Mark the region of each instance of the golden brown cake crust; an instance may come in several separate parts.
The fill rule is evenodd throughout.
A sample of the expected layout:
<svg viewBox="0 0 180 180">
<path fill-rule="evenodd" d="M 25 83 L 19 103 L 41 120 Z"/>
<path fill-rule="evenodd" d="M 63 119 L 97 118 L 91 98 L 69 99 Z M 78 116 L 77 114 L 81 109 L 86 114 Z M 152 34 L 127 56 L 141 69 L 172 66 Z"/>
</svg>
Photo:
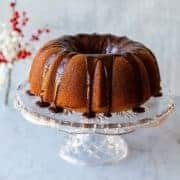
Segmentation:
<svg viewBox="0 0 180 180">
<path fill-rule="evenodd" d="M 53 106 L 85 113 L 89 116 L 104 112 L 109 117 L 111 112 L 117 112 L 138 107 L 152 96 L 157 96 L 161 92 L 159 70 L 155 56 L 149 49 L 139 42 L 133 41 L 124 36 L 120 37 L 109 34 L 102 35 L 94 34 L 79 34 L 72 36 L 64 36 L 54 40 L 50 41 L 41 48 L 36 55 L 33 61 L 29 75 L 30 91 L 33 94 L 41 97 L 41 101 L 50 103 Z"/>
</svg>

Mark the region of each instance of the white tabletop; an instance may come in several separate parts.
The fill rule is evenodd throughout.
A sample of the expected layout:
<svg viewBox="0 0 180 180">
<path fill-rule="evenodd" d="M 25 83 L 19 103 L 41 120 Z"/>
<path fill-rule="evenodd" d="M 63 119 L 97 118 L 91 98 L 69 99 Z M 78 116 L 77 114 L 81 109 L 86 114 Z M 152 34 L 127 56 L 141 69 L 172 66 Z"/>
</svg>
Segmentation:
<svg viewBox="0 0 180 180">
<path fill-rule="evenodd" d="M 128 135 L 123 136 L 125 137 L 129 145 L 129 152 L 128 157 L 120 162 L 119 164 L 110 166 L 100 166 L 92 167 L 73 165 L 66 163 L 58 157 L 59 146 L 62 139 L 62 134 L 53 129 L 32 124 L 24 120 L 21 116 L 19 112 L 5 108 L 0 107 L 0 120 L 1 124 L 0 129 L 0 141 L 1 145 L 0 152 L 0 180 L 41 180 L 39 179 L 48 180 L 52 179 L 71 180 L 76 180 L 74 179 L 83 180 L 113 180 L 125 178 L 127 180 L 162 180 L 176 180 L 180 179 L 180 120 L 180 112 L 178 112 L 180 105 L 180 97 L 176 97 L 176 102 L 177 106 L 175 112 L 168 121 L 159 128 L 143 129 Z"/>
</svg>

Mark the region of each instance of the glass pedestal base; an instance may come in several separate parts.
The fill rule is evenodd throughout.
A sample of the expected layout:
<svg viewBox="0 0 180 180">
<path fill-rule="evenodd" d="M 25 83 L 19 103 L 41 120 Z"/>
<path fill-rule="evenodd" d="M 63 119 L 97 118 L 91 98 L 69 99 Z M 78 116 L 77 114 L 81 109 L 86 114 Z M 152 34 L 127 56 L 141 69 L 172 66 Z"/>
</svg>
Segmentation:
<svg viewBox="0 0 180 180">
<path fill-rule="evenodd" d="M 59 154 L 61 158 L 69 162 L 74 164 L 91 165 L 109 164 L 113 164 L 118 162 L 122 159 L 126 157 L 128 152 L 128 147 L 125 141 L 122 137 L 123 136 L 109 135 L 87 134 L 67 134 L 64 139 L 63 145 L 62 143 L 61 146 Z"/>
<path fill-rule="evenodd" d="M 155 127 L 161 125 L 168 118 L 170 114 L 174 111 L 175 105 L 171 96 L 167 93 L 163 93 L 163 96 L 159 97 L 151 97 L 147 102 L 142 105 L 145 109 L 145 112 L 141 113 L 135 113 L 130 110 L 117 113 L 112 113 L 112 117 L 108 118 L 104 117 L 103 114 L 97 114 L 95 118 L 89 119 L 85 117 L 80 113 L 68 111 L 65 111 L 61 113 L 52 113 L 47 106 L 47 108 L 42 108 L 38 106 L 36 102 L 39 101 L 39 97 L 34 96 L 30 96 L 27 92 L 28 88 L 28 83 L 26 82 L 19 86 L 16 96 L 15 103 L 16 108 L 20 111 L 23 117 L 33 123 L 38 125 L 42 125 L 54 128 L 62 132 L 66 132 L 64 139 L 64 143 L 61 143 L 61 147 L 59 155 L 63 159 L 69 162 L 77 164 L 99 165 L 102 164 L 113 164 L 119 161 L 127 156 L 128 148 L 126 142 L 123 140 L 122 135 L 132 132 L 141 128 L 146 128 Z"/>
</svg>

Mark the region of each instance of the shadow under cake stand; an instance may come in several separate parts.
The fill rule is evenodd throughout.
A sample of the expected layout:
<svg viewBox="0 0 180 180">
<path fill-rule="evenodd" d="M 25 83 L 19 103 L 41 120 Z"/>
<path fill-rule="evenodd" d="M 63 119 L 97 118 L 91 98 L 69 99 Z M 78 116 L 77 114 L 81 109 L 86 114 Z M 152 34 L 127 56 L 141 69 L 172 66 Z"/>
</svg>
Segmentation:
<svg viewBox="0 0 180 180">
<path fill-rule="evenodd" d="M 175 106 L 171 97 L 166 93 L 161 97 L 156 98 L 152 98 L 146 102 L 143 106 L 145 109 L 145 113 L 135 113 L 131 111 L 122 112 L 118 113 L 112 113 L 112 117 L 108 118 L 103 116 L 102 114 L 98 114 L 96 118 L 88 119 L 80 113 L 65 111 L 62 113 L 55 113 L 51 112 L 48 108 L 43 108 L 39 107 L 36 103 L 39 99 L 39 97 L 27 95 L 28 85 L 27 81 L 19 86 L 16 95 L 15 103 L 15 107 L 19 110 L 24 118 L 29 121 L 35 124 L 48 126 L 59 130 L 65 132 L 66 135 L 64 139 L 64 143 L 61 146 L 59 154 L 61 158 L 67 161 L 72 163 L 85 164 L 111 164 L 119 161 L 127 156 L 128 151 L 128 147 L 126 142 L 122 137 L 123 134 L 129 133 L 141 128 L 154 127 L 158 126 L 167 119 L 170 114 L 174 110 Z"/>
</svg>

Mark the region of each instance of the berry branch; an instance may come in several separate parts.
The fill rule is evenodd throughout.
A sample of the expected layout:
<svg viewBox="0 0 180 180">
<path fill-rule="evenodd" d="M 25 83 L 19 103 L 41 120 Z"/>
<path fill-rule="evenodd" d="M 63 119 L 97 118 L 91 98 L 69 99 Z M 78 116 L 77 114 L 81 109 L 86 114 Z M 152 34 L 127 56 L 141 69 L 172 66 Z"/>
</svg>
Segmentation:
<svg viewBox="0 0 180 180">
<path fill-rule="evenodd" d="M 0 65 L 3 64 L 7 65 L 8 70 L 7 79 L 8 84 L 7 85 L 6 93 L 5 98 L 5 104 L 8 104 L 9 94 L 11 86 L 11 82 L 12 68 L 15 62 L 24 59 L 31 56 L 32 54 L 32 48 L 34 44 L 35 43 L 40 40 L 40 37 L 44 34 L 46 34 L 50 32 L 49 28 L 45 27 L 40 28 L 34 31 L 34 32 L 29 38 L 25 38 L 24 28 L 28 25 L 29 21 L 29 18 L 26 11 L 22 11 L 22 12 L 17 9 L 17 2 L 16 0 L 9 2 L 9 6 L 11 10 L 11 16 L 7 25 L 0 25 Z"/>
<path fill-rule="evenodd" d="M 3 41 L 0 45 L 0 63 L 8 63 L 12 61 L 17 61 L 22 59 L 26 59 L 28 57 L 32 55 L 31 49 L 30 46 L 32 46 L 34 42 L 35 42 L 39 41 L 41 36 L 50 32 L 50 29 L 46 27 L 40 28 L 35 31 L 30 37 L 28 42 L 25 39 L 24 28 L 28 25 L 29 21 L 29 18 L 26 11 L 22 11 L 22 12 L 17 9 L 17 2 L 15 1 L 11 1 L 9 5 L 11 9 L 11 17 L 8 24 L 9 28 L 3 27 L 5 26 L 0 27 L 0 31 L 2 31 L 2 33 L 0 33 L 0 40 Z M 7 45 L 5 47 L 4 43 L 5 44 Z"/>
</svg>

